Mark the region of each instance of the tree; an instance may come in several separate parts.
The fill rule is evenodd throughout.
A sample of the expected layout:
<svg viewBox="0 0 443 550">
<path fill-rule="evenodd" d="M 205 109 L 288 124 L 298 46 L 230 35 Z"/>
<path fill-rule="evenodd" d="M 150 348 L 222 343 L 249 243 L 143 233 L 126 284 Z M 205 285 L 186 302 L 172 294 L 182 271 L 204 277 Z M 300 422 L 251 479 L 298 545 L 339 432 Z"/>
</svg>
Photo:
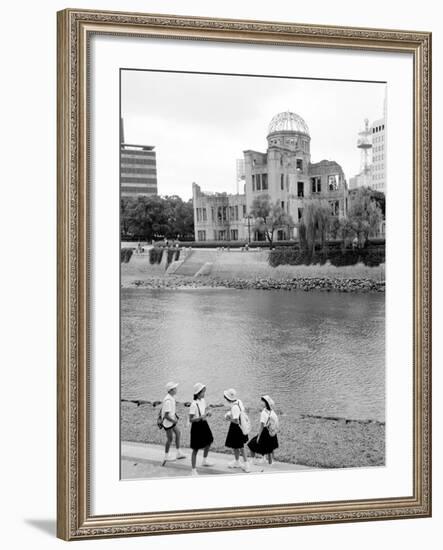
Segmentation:
<svg viewBox="0 0 443 550">
<path fill-rule="evenodd" d="M 122 238 L 124 238 L 129 234 L 128 213 L 130 208 L 128 199 L 126 198 L 121 198 L 120 205 L 120 210 L 121 230 L 121 234 Z"/>
<path fill-rule="evenodd" d="M 316 212 L 317 227 L 320 237 L 321 246 L 323 250 L 325 249 L 326 239 L 330 229 L 332 220 L 331 208 L 327 200 L 320 200 L 316 206 L 317 211 Z"/>
<path fill-rule="evenodd" d="M 330 224 L 329 233 L 331 238 L 336 240 L 338 236 L 339 237 L 341 230 L 341 220 L 336 216 L 334 216 Z"/>
<path fill-rule="evenodd" d="M 339 225 L 338 234 L 342 242 L 342 246 L 344 249 L 355 234 L 351 223 L 348 218 L 343 218 L 339 221 Z"/>
<path fill-rule="evenodd" d="M 168 215 L 164 199 L 158 196 L 152 196 L 150 197 L 138 197 L 137 203 L 135 209 L 135 213 L 134 220 L 140 232 L 146 240 L 150 240 L 155 237 L 164 237 L 168 231 Z"/>
<path fill-rule="evenodd" d="M 154 195 L 149 197 L 143 196 L 122 198 L 120 207 L 121 219 L 121 231 L 122 237 L 129 235 L 136 238 L 149 241 L 154 238 L 193 238 L 194 228 L 193 209 L 192 200 L 185 202 L 178 196 L 162 197 Z"/>
<path fill-rule="evenodd" d="M 383 192 L 375 190 L 371 190 L 371 195 L 373 199 L 378 205 L 379 206 L 383 216 L 384 219 L 385 215 L 385 195 Z"/>
<path fill-rule="evenodd" d="M 369 236 L 376 234 L 383 218 L 382 210 L 373 196 L 373 192 L 370 188 L 360 187 L 352 195 L 348 212 L 348 220 L 358 240 L 358 245 L 361 249 L 365 244 Z"/>
<path fill-rule="evenodd" d="M 192 199 L 186 202 L 185 202 L 178 196 L 164 197 L 167 204 L 168 226 L 168 233 L 166 236 L 170 238 L 178 238 L 180 239 L 193 238 L 194 234 L 194 212 Z"/>
<path fill-rule="evenodd" d="M 349 191 L 349 199 L 352 201 L 355 195 L 363 189 L 367 192 L 371 199 L 375 201 L 380 208 L 384 219 L 385 215 L 385 207 L 386 199 L 385 194 L 381 191 L 370 188 L 372 187 L 363 186 Z"/>
<path fill-rule="evenodd" d="M 313 255 L 317 239 L 319 238 L 323 249 L 325 248 L 326 238 L 330 229 L 332 220 L 332 215 L 328 201 L 319 199 L 306 199 L 304 203 L 303 214 L 298 226 L 300 245 L 308 254 Z"/>
<path fill-rule="evenodd" d="M 258 231 L 264 234 L 272 249 L 275 230 L 281 228 L 285 227 L 289 228 L 295 226 L 290 215 L 286 213 L 282 207 L 277 202 L 273 205 L 269 195 L 265 194 L 254 198 L 251 208 L 250 213 L 255 220 L 255 226 Z"/>
</svg>

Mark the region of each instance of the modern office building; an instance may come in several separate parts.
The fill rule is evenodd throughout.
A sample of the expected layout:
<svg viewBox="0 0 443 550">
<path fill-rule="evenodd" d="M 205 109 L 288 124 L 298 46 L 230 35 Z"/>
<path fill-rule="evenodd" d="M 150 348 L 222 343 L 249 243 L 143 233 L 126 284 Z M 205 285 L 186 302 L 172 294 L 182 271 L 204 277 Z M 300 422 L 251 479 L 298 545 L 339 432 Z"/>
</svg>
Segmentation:
<svg viewBox="0 0 443 550">
<path fill-rule="evenodd" d="M 265 194 L 269 196 L 272 203 L 276 204 L 289 214 L 295 223 L 300 220 L 306 199 L 318 198 L 329 201 L 332 214 L 340 218 L 346 215 L 347 207 L 347 185 L 342 168 L 335 161 L 323 160 L 317 163 L 311 163 L 309 128 L 304 120 L 298 114 L 288 111 L 275 115 L 268 128 L 266 152 L 248 150 L 244 151 L 244 194 L 203 193 L 198 185 L 193 184 L 194 219 L 195 223 L 195 237 L 197 241 L 212 240 L 262 240 L 263 236 L 254 230 L 254 222 L 249 215 L 254 198 Z M 290 239 L 296 236 L 296 228 L 282 227 L 276 231 L 276 240 Z"/>
<path fill-rule="evenodd" d="M 386 130 L 387 132 L 385 116 L 373 122 L 371 127 L 372 135 L 372 170 L 371 177 L 372 175 L 371 187 L 372 189 L 386 193 Z"/>
<path fill-rule="evenodd" d="M 120 127 L 120 175 L 121 197 L 127 197 L 148 196 L 157 194 L 157 179 L 156 154 L 154 146 L 129 144 L 124 143 L 124 132 L 123 121 L 121 118 Z"/>
</svg>

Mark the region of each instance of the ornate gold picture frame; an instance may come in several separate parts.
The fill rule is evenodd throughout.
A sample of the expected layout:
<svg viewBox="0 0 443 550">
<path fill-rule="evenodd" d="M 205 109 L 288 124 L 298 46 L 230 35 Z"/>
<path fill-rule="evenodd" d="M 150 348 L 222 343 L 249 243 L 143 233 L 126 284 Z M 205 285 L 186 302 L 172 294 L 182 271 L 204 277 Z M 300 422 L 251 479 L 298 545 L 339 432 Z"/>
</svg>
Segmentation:
<svg viewBox="0 0 443 550">
<path fill-rule="evenodd" d="M 58 13 L 58 163 L 57 167 L 58 219 L 58 390 L 58 468 L 57 475 L 58 495 L 57 514 L 58 536 L 64 540 L 241 529 L 358 521 L 428 517 L 431 513 L 431 33 L 425 32 L 337 27 L 245 20 L 213 19 L 198 17 L 107 12 L 70 9 Z M 94 515 L 91 510 L 91 464 L 89 449 L 91 437 L 90 400 L 90 363 L 91 329 L 89 265 L 91 220 L 89 148 L 90 144 L 90 115 L 89 90 L 91 73 L 89 50 L 91 38 L 96 35 L 159 39 L 170 38 L 208 42 L 303 47 L 389 53 L 407 53 L 413 57 L 413 233 L 410 244 L 413 254 L 413 294 L 403 299 L 413 302 L 412 364 L 413 408 L 413 442 L 411 478 L 412 493 L 404 496 L 333 501 L 288 503 L 251 506 L 203 508 L 176 511 L 172 510 Z"/>
</svg>

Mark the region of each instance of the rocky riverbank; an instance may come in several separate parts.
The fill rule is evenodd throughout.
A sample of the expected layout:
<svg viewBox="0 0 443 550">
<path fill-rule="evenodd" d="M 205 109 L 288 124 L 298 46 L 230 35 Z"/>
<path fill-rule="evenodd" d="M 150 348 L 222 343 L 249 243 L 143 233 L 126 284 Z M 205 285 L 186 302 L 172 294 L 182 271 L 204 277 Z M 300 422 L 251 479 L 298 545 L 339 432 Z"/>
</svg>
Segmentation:
<svg viewBox="0 0 443 550">
<path fill-rule="evenodd" d="M 314 467 L 335 468 L 381 466 L 385 465 L 385 424 L 377 421 L 367 421 L 309 415 L 287 415 L 279 411 L 280 420 L 279 447 L 275 453 L 276 460 Z M 162 444 L 165 438 L 163 430 L 158 429 L 156 422 L 160 401 L 133 400 L 129 401 L 121 400 L 121 440 Z M 214 436 L 213 450 L 226 453 L 230 452 L 224 445 L 228 425 L 224 418 L 226 411 L 222 404 L 209 405 L 211 416 L 208 420 Z M 189 436 L 190 428 L 187 424 L 188 404 L 178 403 L 177 407 L 182 435 L 182 447 L 189 447 Z M 259 411 L 249 408 L 248 412 L 252 422 L 252 430 L 251 437 L 257 432 Z"/>
<path fill-rule="evenodd" d="M 359 278 L 302 277 L 298 277 L 283 279 L 262 278 L 248 279 L 236 278 L 198 277 L 172 275 L 161 277 L 153 276 L 141 279 L 137 279 L 125 282 L 122 287 L 131 288 L 136 287 L 152 289 L 209 288 L 252 289 L 266 290 L 309 291 L 313 290 L 347 292 L 385 292 L 385 282 L 371 279 Z"/>
</svg>

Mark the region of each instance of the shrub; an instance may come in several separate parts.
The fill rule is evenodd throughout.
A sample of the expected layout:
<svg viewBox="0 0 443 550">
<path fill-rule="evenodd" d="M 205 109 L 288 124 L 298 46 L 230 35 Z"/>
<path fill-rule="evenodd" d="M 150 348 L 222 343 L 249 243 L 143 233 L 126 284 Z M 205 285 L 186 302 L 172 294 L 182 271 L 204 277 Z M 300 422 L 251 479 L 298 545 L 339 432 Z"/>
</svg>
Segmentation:
<svg viewBox="0 0 443 550">
<path fill-rule="evenodd" d="M 307 255 L 305 251 L 301 251 L 297 248 L 286 249 L 284 248 L 277 248 L 271 251 L 269 255 L 269 263 L 272 267 L 276 267 L 279 265 L 300 265 L 307 262 Z"/>
<path fill-rule="evenodd" d="M 167 251 L 167 265 L 169 265 L 173 260 L 175 256 L 175 250 L 171 248 L 168 248 Z"/>
<path fill-rule="evenodd" d="M 158 248 L 157 259 L 157 264 L 160 264 L 162 260 L 163 254 L 163 250 L 161 247 L 159 250 Z"/>
<path fill-rule="evenodd" d="M 121 251 L 121 263 L 129 263 L 133 253 L 133 249 L 129 248 L 122 248 Z"/>
<path fill-rule="evenodd" d="M 362 249 L 350 249 L 340 250 L 334 242 L 333 245 L 325 250 L 316 249 L 312 255 L 306 251 L 298 249 L 298 247 L 288 248 L 280 248 L 270 251 L 268 262 L 273 267 L 280 265 L 323 265 L 328 261 L 334 266 L 338 267 L 354 265 L 360 262 L 369 267 L 375 267 L 385 262 L 385 251 L 384 247 L 370 247 Z"/>
<path fill-rule="evenodd" d="M 149 250 L 149 261 L 151 265 L 158 264 L 160 264 L 162 260 L 163 254 L 163 248 L 155 247 L 154 247 Z"/>
<path fill-rule="evenodd" d="M 151 248 L 149 251 L 149 261 L 151 265 L 155 264 L 156 262 L 157 252 L 156 248 Z"/>
<path fill-rule="evenodd" d="M 377 266 L 385 262 L 385 252 L 384 248 L 368 248 L 364 250 L 364 261 L 365 265 L 372 267 Z"/>
<path fill-rule="evenodd" d="M 355 265 L 361 261 L 361 256 L 360 251 L 349 249 L 351 250 L 337 251 L 328 254 L 328 258 L 331 264 L 332 265 L 338 267 L 344 266 Z"/>
</svg>

